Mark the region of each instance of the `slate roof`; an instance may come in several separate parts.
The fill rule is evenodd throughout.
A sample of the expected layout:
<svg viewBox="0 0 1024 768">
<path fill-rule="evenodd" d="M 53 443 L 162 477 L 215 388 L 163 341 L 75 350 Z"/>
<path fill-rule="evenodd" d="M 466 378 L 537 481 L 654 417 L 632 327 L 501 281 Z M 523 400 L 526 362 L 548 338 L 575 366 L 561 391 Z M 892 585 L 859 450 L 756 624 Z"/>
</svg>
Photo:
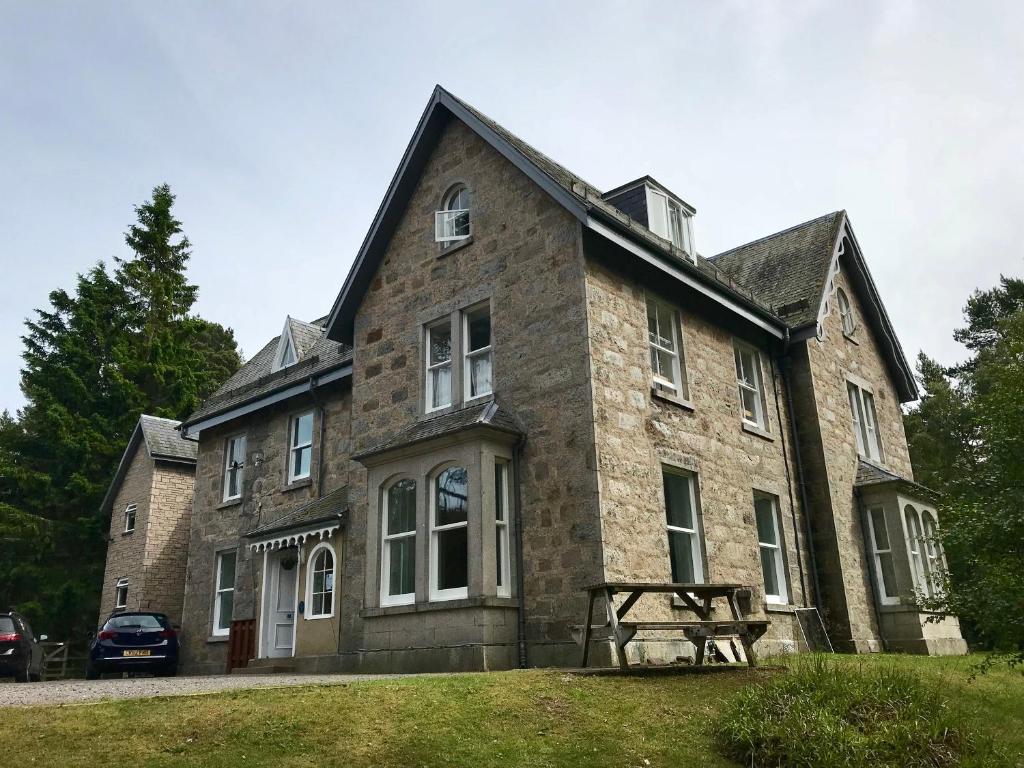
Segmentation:
<svg viewBox="0 0 1024 768">
<path fill-rule="evenodd" d="M 511 413 L 500 407 L 496 401 L 490 401 L 482 405 L 474 405 L 419 422 L 404 430 L 383 443 L 354 455 L 354 459 L 358 460 L 477 427 L 484 427 L 515 435 L 523 435 L 524 431 Z"/>
<path fill-rule="evenodd" d="M 195 462 L 197 458 L 197 442 L 183 438 L 179 429 L 181 422 L 147 415 L 141 415 L 139 424 L 150 456 L 154 458 L 163 458 L 191 462 Z"/>
<path fill-rule="evenodd" d="M 189 425 L 229 410 L 246 402 L 254 400 L 351 362 L 353 350 L 347 345 L 329 340 L 324 334 L 325 317 L 310 323 L 288 318 L 299 361 L 276 372 L 271 372 L 281 335 L 273 338 L 232 376 L 184 422 Z"/>
<path fill-rule="evenodd" d="M 859 488 L 874 487 L 889 484 L 900 485 L 934 499 L 938 494 L 931 489 L 887 470 L 863 459 L 859 459 L 859 464 L 854 483 L 855 487 Z"/>
<path fill-rule="evenodd" d="M 245 534 L 246 538 L 253 538 L 301 527 L 343 516 L 349 509 L 348 486 L 343 486 L 319 498 L 306 501 L 286 508 L 274 519 Z"/>
<path fill-rule="evenodd" d="M 815 322 L 832 259 L 834 246 L 845 217 L 845 211 L 836 211 L 716 255 L 709 260 L 756 294 L 792 327 L 799 327 Z"/>
</svg>

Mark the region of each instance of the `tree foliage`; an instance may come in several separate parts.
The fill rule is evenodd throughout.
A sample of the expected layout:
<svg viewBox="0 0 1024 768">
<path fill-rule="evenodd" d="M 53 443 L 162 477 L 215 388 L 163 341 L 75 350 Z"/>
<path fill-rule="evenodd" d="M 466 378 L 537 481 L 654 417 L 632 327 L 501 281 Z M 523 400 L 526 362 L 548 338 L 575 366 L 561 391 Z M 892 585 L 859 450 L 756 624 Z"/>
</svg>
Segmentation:
<svg viewBox="0 0 1024 768">
<path fill-rule="evenodd" d="M 79 277 L 72 291 L 54 290 L 47 306 L 26 322 L 21 385 L 27 404 L 14 418 L 5 412 L 0 420 L 0 607 L 19 606 L 44 632 L 59 637 L 81 636 L 91 629 L 97 615 L 109 521 L 98 509 L 141 412 L 178 419 L 186 417 L 242 363 L 232 331 L 190 313 L 198 294 L 185 275 L 192 248 L 173 212 L 174 196 L 167 184 L 154 188 L 151 200 L 135 208 L 137 220 L 124 236 L 133 255 L 119 260 L 113 273 L 101 262 Z"/>
<path fill-rule="evenodd" d="M 994 650 L 1012 654 L 1016 661 L 1024 661 L 1024 410 L 1021 399 L 1024 394 L 1024 281 L 1004 278 L 996 289 L 973 294 L 964 310 L 967 324 L 954 335 L 974 353 L 969 360 L 946 371 L 922 354 L 917 367 L 926 392 L 917 408 L 906 416 L 907 432 L 916 479 L 945 493 L 941 536 L 949 568 L 943 576 L 945 593 L 928 606 L 960 616 L 977 641 Z"/>
</svg>

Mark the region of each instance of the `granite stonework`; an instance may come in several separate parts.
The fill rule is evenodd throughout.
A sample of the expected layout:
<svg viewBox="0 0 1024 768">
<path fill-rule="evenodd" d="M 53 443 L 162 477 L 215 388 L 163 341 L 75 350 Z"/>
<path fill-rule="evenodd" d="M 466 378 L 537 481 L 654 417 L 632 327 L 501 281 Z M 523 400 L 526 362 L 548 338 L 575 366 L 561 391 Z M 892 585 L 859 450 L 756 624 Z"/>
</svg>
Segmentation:
<svg viewBox="0 0 1024 768">
<path fill-rule="evenodd" d="M 116 583 L 123 578 L 128 578 L 128 594 L 125 610 L 146 610 L 166 613 L 173 623 L 181 622 L 188 546 L 188 535 L 194 488 L 194 466 L 151 458 L 144 441 L 137 443 L 112 505 L 109 538 L 98 624 L 102 623 L 116 608 Z M 125 532 L 125 509 L 130 504 L 137 505 L 133 531 Z"/>
</svg>

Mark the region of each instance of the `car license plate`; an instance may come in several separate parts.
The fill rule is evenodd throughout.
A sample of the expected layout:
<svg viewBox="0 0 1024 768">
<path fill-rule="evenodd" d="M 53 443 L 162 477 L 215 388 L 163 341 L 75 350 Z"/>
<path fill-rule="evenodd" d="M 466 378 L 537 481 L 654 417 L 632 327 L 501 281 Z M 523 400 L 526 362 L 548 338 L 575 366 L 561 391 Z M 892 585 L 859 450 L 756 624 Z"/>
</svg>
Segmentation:
<svg viewBox="0 0 1024 768">
<path fill-rule="evenodd" d="M 148 649 L 140 649 L 136 650 L 123 650 L 123 657 L 142 657 L 151 655 L 151 651 Z"/>
</svg>

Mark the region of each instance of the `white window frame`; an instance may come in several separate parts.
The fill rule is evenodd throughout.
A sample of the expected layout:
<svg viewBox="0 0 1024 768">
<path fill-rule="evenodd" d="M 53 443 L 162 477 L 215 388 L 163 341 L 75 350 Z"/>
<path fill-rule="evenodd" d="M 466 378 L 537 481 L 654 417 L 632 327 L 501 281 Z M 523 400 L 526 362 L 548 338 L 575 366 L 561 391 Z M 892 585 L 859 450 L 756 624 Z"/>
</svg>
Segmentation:
<svg viewBox="0 0 1024 768">
<path fill-rule="evenodd" d="M 453 328 L 450 316 L 428 324 L 425 328 L 424 338 L 425 342 L 425 354 L 424 359 L 426 376 L 425 387 L 425 412 L 429 413 L 451 407 L 454 400 L 453 359 L 452 350 L 454 339 Z M 449 356 L 447 360 L 431 364 L 431 335 L 434 330 L 447 325 L 449 332 Z M 449 401 L 433 406 L 434 394 L 434 373 L 446 367 L 449 369 Z"/>
<path fill-rule="evenodd" d="M 115 609 L 126 608 L 127 604 L 129 585 L 129 578 L 119 578 L 115 585 Z"/>
<path fill-rule="evenodd" d="M 923 545 L 921 522 L 918 510 L 908 503 L 904 508 L 905 540 L 915 589 L 925 595 L 930 595 L 929 578 L 922 549 Z"/>
<path fill-rule="evenodd" d="M 468 586 L 443 589 L 437 587 L 439 573 L 438 564 L 439 557 L 438 534 L 467 527 L 467 583 L 469 576 L 469 562 L 470 555 L 468 531 L 469 519 L 471 513 L 469 499 L 470 498 L 468 468 L 458 464 L 451 464 L 442 467 L 433 473 L 430 480 L 428 508 L 429 542 L 429 567 L 428 596 L 430 601 L 443 601 L 468 598 Z M 467 501 L 466 520 L 442 525 L 436 525 L 436 493 L 439 480 L 444 473 L 452 469 L 461 469 L 467 472 Z"/>
<path fill-rule="evenodd" d="M 770 503 L 773 531 L 775 539 L 775 543 L 762 541 L 756 522 L 756 507 L 755 511 L 755 530 L 757 534 L 759 551 L 764 550 L 771 552 L 772 564 L 775 571 L 775 577 L 781 593 L 775 594 L 768 593 L 765 584 L 765 601 L 770 604 L 787 604 L 789 600 L 789 587 L 783 543 L 782 530 L 780 523 L 780 511 L 778 499 L 775 495 L 755 490 L 754 495 L 755 505 L 757 500 L 766 500 Z M 761 561 L 762 572 L 764 567 L 763 561 Z"/>
<path fill-rule="evenodd" d="M 670 537 L 674 534 L 684 534 L 688 536 L 689 540 L 694 571 L 695 584 L 705 583 L 706 579 L 703 557 L 704 545 L 702 539 L 700 520 L 700 512 L 697 505 L 697 498 L 695 486 L 697 479 L 695 474 L 670 465 L 662 465 L 662 474 L 663 484 L 662 491 L 666 530 L 669 541 L 669 566 L 670 578 L 676 578 L 671 572 L 672 566 Z M 681 526 L 673 525 L 668 522 L 668 501 L 664 499 L 665 475 L 672 475 L 686 480 L 688 489 L 693 528 L 686 528 Z"/>
<path fill-rule="evenodd" d="M 388 534 L 388 494 L 398 483 L 410 480 L 413 484 L 414 505 L 418 511 L 419 482 L 409 477 L 398 477 L 383 487 L 380 506 L 381 510 L 381 561 L 380 584 L 380 605 L 384 607 L 388 606 L 409 605 L 415 603 L 416 596 L 415 587 L 415 577 L 417 554 L 417 547 L 416 540 L 418 528 L 417 515 L 414 515 L 413 527 L 408 530 L 393 534 Z M 414 577 L 413 591 L 395 595 L 390 595 L 390 543 L 396 540 L 413 537 Z"/>
<path fill-rule="evenodd" d="M 848 336 L 852 335 L 856 330 L 856 320 L 848 296 L 842 288 L 837 288 L 836 295 L 840 316 L 841 325 L 843 333 Z"/>
<path fill-rule="evenodd" d="M 333 618 L 335 611 L 338 564 L 336 554 L 332 545 L 327 542 L 321 542 L 314 547 L 307 559 L 307 580 L 305 602 L 307 609 L 305 618 L 309 620 Z M 331 586 L 329 590 L 325 589 L 321 594 L 330 594 L 330 610 L 325 613 L 313 613 L 314 599 L 314 579 L 317 572 L 322 572 L 331 576 L 330 582 Z M 317 571 L 317 560 L 323 552 L 331 557 L 331 570 Z"/>
<path fill-rule="evenodd" d="M 741 419 L 743 423 L 763 431 L 769 431 L 766 416 L 763 369 L 760 351 L 754 347 L 734 339 L 734 363 L 736 376 L 738 403 L 739 403 Z M 755 402 L 755 420 L 746 417 L 743 395 L 744 390 L 753 394 Z M 743 359 L 743 355 L 750 355 L 753 368 L 753 375 L 754 383 L 752 384 L 744 378 L 747 372 Z"/>
<path fill-rule="evenodd" d="M 244 475 L 246 459 L 247 441 L 245 434 L 236 434 L 225 439 L 223 485 L 222 500 L 226 502 L 242 498 L 243 493 Z M 235 475 L 237 493 L 233 495 L 228 494 L 231 486 L 230 477 L 233 471 Z M 241 461 L 238 461 L 238 452 L 235 447 L 241 444 Z"/>
<path fill-rule="evenodd" d="M 646 295 L 646 306 L 648 334 L 648 343 L 651 361 L 652 382 L 655 387 L 669 391 L 675 396 L 683 400 L 688 400 L 689 396 L 682 336 L 682 326 L 679 311 L 672 305 L 652 295 Z M 657 352 L 663 352 L 672 358 L 672 381 L 655 372 L 654 362 Z M 671 338 L 664 336 L 661 326 L 662 312 L 669 314 Z M 652 334 L 649 321 L 652 305 L 655 311 L 656 333 Z M 675 349 L 670 349 L 661 344 L 664 339 L 670 341 Z"/>
<path fill-rule="evenodd" d="M 880 506 L 874 506 L 867 509 L 867 519 L 873 566 L 876 575 L 877 597 L 882 605 L 894 605 L 899 603 L 899 597 L 897 584 L 886 584 L 882 562 L 883 558 L 888 557 L 892 573 L 895 579 L 895 566 L 891 540 L 886 525 L 886 519 L 884 507 Z M 880 547 L 878 539 L 875 513 L 879 514 L 886 541 L 887 548 Z"/>
<path fill-rule="evenodd" d="M 468 207 L 453 208 L 451 207 L 464 191 L 468 197 L 470 194 L 469 189 L 463 184 L 457 184 L 446 194 L 442 205 L 442 209 L 435 212 L 435 241 L 445 246 L 450 243 L 468 239 L 472 234 L 472 200 L 470 196 Z M 454 224 L 455 220 L 464 213 L 467 218 L 467 232 L 463 234 L 456 234 Z"/>
<path fill-rule="evenodd" d="M 939 582 L 939 575 L 944 569 L 944 564 L 941 546 L 937 540 L 938 532 L 938 524 L 935 514 L 926 508 L 920 512 L 922 541 L 922 546 L 928 581 L 928 597 L 936 597 L 942 588 Z"/>
<path fill-rule="evenodd" d="M 135 531 L 137 520 L 137 504 L 131 503 L 126 506 L 124 512 L 124 533 L 131 533 Z"/>
<path fill-rule="evenodd" d="M 847 380 L 848 398 L 850 403 L 852 424 L 854 432 L 858 455 L 869 460 L 877 462 L 884 462 L 884 456 L 877 419 L 877 413 L 872 392 L 852 381 Z"/>
<path fill-rule="evenodd" d="M 510 512 L 511 512 L 509 483 L 510 479 L 510 464 L 507 460 L 495 459 L 495 480 L 494 497 L 495 501 L 494 518 L 495 526 L 496 592 L 498 596 L 511 597 L 511 587 Z"/>
<path fill-rule="evenodd" d="M 235 590 L 233 581 L 229 587 L 221 587 L 221 581 L 223 561 L 226 556 L 234 557 L 236 572 L 238 563 L 237 550 L 231 549 L 217 552 L 215 556 L 215 573 L 214 590 L 212 636 L 228 636 L 230 632 L 231 617 L 228 617 L 228 627 L 220 628 L 221 613 L 223 609 L 222 601 L 224 595 L 230 592 L 232 596 Z"/>
<path fill-rule="evenodd" d="M 489 300 L 467 308 L 462 311 L 463 382 L 464 403 L 487 397 L 493 394 L 494 372 L 494 364 L 492 352 L 493 346 L 493 319 Z M 486 308 L 491 331 L 489 342 L 487 346 L 474 350 L 470 350 L 469 316 L 482 310 Z M 491 371 L 491 388 L 486 391 L 473 395 L 471 385 L 471 366 L 473 360 L 485 356 L 490 359 Z"/>
<path fill-rule="evenodd" d="M 307 479 L 311 477 L 313 462 L 313 438 L 315 430 L 315 417 L 313 409 L 304 412 L 292 415 L 289 420 L 289 427 L 288 442 L 289 448 L 287 456 L 288 465 L 287 469 L 288 483 L 290 484 L 294 482 Z M 296 453 L 309 449 L 309 469 L 303 474 L 294 474 Z M 310 420 L 310 437 L 308 442 L 298 443 L 298 421 L 308 416 Z"/>
</svg>

